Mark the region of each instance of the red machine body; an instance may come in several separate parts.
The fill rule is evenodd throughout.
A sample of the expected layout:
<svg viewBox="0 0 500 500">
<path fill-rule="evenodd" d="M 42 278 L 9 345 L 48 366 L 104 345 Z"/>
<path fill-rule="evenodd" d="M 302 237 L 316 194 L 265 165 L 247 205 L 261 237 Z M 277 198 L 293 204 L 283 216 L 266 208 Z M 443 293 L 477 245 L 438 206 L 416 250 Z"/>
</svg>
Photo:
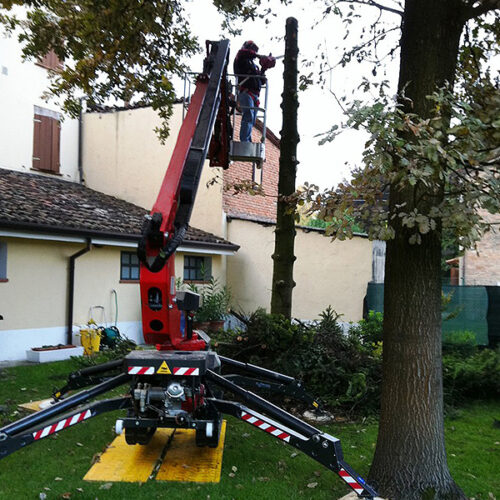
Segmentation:
<svg viewBox="0 0 500 500">
<path fill-rule="evenodd" d="M 185 337 L 187 332 L 181 330 L 181 317 L 183 313 L 177 309 L 175 302 L 176 289 L 175 274 L 175 254 L 171 254 L 161 271 L 154 272 L 150 271 L 145 264 L 141 262 L 140 271 L 140 280 L 143 334 L 147 344 L 155 345 L 160 350 L 172 349 L 181 350 L 202 350 L 205 346 L 204 341 L 199 341 L 195 331 L 192 339 L 188 341 Z M 174 221 L 179 197 L 180 181 L 187 155 L 198 121 L 202 103 L 206 93 L 207 81 L 199 79 L 185 118 L 181 127 L 169 166 L 164 177 L 159 194 L 151 212 L 151 216 L 155 213 L 165 214 L 159 230 L 165 234 L 171 234 L 174 230 Z M 161 308 L 150 307 L 150 290 L 159 290 Z M 148 243 L 147 253 L 156 253 L 160 250 Z"/>
</svg>

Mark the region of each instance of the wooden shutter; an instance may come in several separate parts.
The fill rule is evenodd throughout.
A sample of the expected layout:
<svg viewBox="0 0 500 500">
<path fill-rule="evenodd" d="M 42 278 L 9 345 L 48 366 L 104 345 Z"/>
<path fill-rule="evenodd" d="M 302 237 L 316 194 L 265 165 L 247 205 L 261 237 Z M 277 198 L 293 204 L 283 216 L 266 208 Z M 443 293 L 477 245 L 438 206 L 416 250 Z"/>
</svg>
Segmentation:
<svg viewBox="0 0 500 500">
<path fill-rule="evenodd" d="M 35 114 L 34 119 L 33 159 L 33 168 L 49 172 L 59 173 L 60 169 L 60 123 L 57 119 L 46 116 Z"/>
<path fill-rule="evenodd" d="M 60 169 L 60 122 L 54 119 L 50 119 L 51 121 L 51 160 L 50 169 L 52 172 L 59 173 Z"/>
<path fill-rule="evenodd" d="M 38 65 L 44 68 L 54 70 L 62 69 L 63 65 L 61 61 L 58 57 L 53 50 L 50 50 L 43 58 L 36 63 Z"/>
<path fill-rule="evenodd" d="M 41 158 L 42 154 L 41 149 L 41 145 L 42 117 L 36 113 L 34 116 L 34 128 L 33 151 L 32 167 L 39 170 L 41 163 Z"/>
</svg>

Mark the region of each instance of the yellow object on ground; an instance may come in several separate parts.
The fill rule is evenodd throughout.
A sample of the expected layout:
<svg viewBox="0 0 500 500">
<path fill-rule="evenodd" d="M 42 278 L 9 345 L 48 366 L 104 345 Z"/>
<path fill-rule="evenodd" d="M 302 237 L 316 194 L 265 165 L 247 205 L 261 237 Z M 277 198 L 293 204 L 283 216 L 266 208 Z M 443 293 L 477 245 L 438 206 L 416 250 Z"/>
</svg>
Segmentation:
<svg viewBox="0 0 500 500">
<path fill-rule="evenodd" d="M 217 484 L 220 480 L 223 450 L 225 437 L 226 421 L 224 420 L 222 424 L 221 434 L 219 444 L 217 448 L 197 447 L 195 443 L 195 430 L 178 429 L 170 445 L 165 458 L 156 475 L 156 480 L 163 481 L 213 482 Z"/>
<path fill-rule="evenodd" d="M 107 448 L 100 458 L 85 475 L 84 480 L 91 481 L 122 482 L 145 482 L 154 474 L 155 468 L 159 466 L 155 479 L 163 481 L 212 482 L 220 482 L 226 423 L 225 419 L 222 426 L 219 444 L 218 448 L 200 448 L 195 445 L 195 430 L 178 429 L 172 438 L 173 429 L 158 429 L 149 444 L 145 446 L 137 445 L 127 445 L 123 434 L 117 437 Z M 160 460 L 165 453 L 163 460 L 160 466 Z"/>
<path fill-rule="evenodd" d="M 80 328 L 81 343 L 84 348 L 84 355 L 91 355 L 97 352 L 99 352 L 101 336 L 99 331 L 97 328 L 93 328 L 89 326 L 89 328 Z"/>
<path fill-rule="evenodd" d="M 153 471 L 157 463 L 161 458 L 163 451 L 169 440 L 173 431 L 172 429 L 158 429 L 147 446 L 137 445 L 128 445 L 125 440 L 125 434 L 119 436 L 112 442 L 101 456 L 99 461 L 94 464 L 84 477 L 83 479 L 89 481 L 100 481 L 141 482 L 146 482 Z"/>
</svg>

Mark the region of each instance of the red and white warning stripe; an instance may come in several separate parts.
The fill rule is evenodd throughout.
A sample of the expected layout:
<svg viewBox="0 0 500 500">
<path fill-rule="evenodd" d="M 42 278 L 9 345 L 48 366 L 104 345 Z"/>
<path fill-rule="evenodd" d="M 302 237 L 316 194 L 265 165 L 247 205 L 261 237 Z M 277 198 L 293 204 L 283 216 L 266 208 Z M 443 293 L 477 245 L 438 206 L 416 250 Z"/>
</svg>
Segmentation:
<svg viewBox="0 0 500 500">
<path fill-rule="evenodd" d="M 85 411 L 81 412 L 60 421 L 52 425 L 47 426 L 33 433 L 34 440 L 38 440 L 55 433 L 68 427 L 81 422 L 93 416 L 90 409 Z"/>
<path fill-rule="evenodd" d="M 364 489 L 364 487 L 359 484 L 357 480 L 353 477 L 343 468 L 342 467 L 338 473 L 338 474 L 358 495 L 362 493 Z"/>
<path fill-rule="evenodd" d="M 272 424 L 265 420 L 264 420 L 263 416 L 259 414 L 255 415 L 244 411 L 242 411 L 241 415 L 241 419 L 259 428 L 284 441 L 289 442 L 290 440 L 290 433 L 285 431 L 277 426 L 277 425 L 274 421 Z"/>
<path fill-rule="evenodd" d="M 151 366 L 129 366 L 128 369 L 128 374 L 133 375 L 154 375 L 155 373 L 155 367 Z"/>
<path fill-rule="evenodd" d="M 199 368 L 187 367 L 174 367 L 172 370 L 173 375 L 182 376 L 182 375 L 187 376 L 199 376 Z"/>
</svg>

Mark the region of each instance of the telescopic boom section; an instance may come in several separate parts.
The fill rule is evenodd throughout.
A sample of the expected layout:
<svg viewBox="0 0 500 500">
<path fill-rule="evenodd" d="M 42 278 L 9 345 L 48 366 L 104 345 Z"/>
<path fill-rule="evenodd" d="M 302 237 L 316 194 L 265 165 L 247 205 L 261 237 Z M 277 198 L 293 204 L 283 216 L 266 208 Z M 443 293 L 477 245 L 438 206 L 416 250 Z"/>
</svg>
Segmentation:
<svg viewBox="0 0 500 500">
<path fill-rule="evenodd" d="M 203 166 L 206 159 L 216 119 L 225 120 L 218 111 L 221 102 L 227 102 L 226 88 L 225 84 L 229 54 L 229 41 L 223 40 L 216 42 L 207 42 L 207 56 L 204 63 L 203 73 L 198 76 L 195 90 L 179 133 L 175 147 L 157 199 L 150 214 L 144 223 L 142 239 L 139 244 L 138 253 L 140 261 L 140 279 L 143 329 L 145 341 L 149 344 L 155 344 L 158 350 L 201 350 L 206 348 L 206 342 L 194 332 L 189 339 L 184 314 L 175 305 L 175 250 L 182 242 L 187 230 Z M 229 151 L 228 144 L 223 144 L 218 150 Z M 228 136 L 221 135 L 223 140 Z"/>
</svg>

